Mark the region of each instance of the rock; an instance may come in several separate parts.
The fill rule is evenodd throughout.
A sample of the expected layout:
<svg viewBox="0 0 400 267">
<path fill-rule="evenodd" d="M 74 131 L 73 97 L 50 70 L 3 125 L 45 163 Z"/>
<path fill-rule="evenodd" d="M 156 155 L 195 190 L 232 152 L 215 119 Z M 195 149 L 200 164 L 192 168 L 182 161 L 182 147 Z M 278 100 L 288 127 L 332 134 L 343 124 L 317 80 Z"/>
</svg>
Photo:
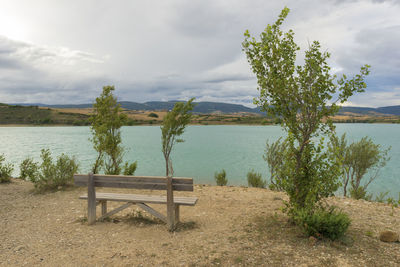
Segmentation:
<svg viewBox="0 0 400 267">
<path fill-rule="evenodd" d="M 18 246 L 14 249 L 16 253 L 17 252 L 18 252 L 25 249 L 26 247 L 22 245 L 21 245 L 19 246 Z"/>
<path fill-rule="evenodd" d="M 391 231 L 384 231 L 379 234 L 379 239 L 384 242 L 399 242 L 399 234 L 395 232 Z"/>
</svg>

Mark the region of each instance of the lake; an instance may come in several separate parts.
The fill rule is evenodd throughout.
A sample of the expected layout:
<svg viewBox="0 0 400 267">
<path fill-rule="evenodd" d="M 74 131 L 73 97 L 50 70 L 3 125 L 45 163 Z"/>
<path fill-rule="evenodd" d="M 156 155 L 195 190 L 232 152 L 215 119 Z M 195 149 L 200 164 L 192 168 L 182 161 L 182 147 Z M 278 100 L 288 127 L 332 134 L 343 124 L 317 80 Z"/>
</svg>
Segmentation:
<svg viewBox="0 0 400 267">
<path fill-rule="evenodd" d="M 251 170 L 262 173 L 264 180 L 267 176 L 267 166 L 262 157 L 265 147 L 266 140 L 274 141 L 284 134 L 279 126 L 189 126 L 183 137 L 186 142 L 176 144 L 172 156 L 175 176 L 194 177 L 195 183 L 214 184 L 214 173 L 223 169 L 227 171 L 228 185 L 247 185 L 246 174 Z M 89 139 L 91 135 L 89 127 L 0 127 L 0 152 L 5 155 L 7 162 L 12 162 L 15 166 L 14 175 L 18 175 L 20 162 L 27 157 L 32 157 L 38 161 L 41 148 L 49 148 L 55 158 L 62 153 L 75 156 L 80 165 L 80 172 L 87 173 L 95 159 L 96 154 Z M 400 124 L 336 124 L 338 136 L 346 132 L 348 141 L 356 141 L 367 135 L 376 143 L 381 145 L 385 148 L 391 146 L 392 148 L 389 154 L 391 159 L 381 171 L 378 179 L 371 183 L 367 190 L 374 193 L 390 191 L 389 196 L 397 198 L 400 191 Z M 123 145 L 126 149 L 125 160 L 138 161 L 138 168 L 135 175 L 165 175 L 165 165 L 161 150 L 161 132 L 159 126 L 132 126 L 122 128 Z"/>
</svg>

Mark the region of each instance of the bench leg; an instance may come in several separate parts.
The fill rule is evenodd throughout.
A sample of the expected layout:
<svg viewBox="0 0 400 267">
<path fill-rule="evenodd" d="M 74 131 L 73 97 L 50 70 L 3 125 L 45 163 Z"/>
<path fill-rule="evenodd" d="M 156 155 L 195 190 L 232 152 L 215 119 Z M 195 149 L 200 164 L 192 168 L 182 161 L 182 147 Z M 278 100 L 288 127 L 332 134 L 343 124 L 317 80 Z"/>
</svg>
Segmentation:
<svg viewBox="0 0 400 267">
<path fill-rule="evenodd" d="M 148 212 L 157 218 L 161 220 L 166 223 L 167 223 L 167 218 L 163 215 L 152 208 L 144 203 L 136 203 L 139 207 Z"/>
<path fill-rule="evenodd" d="M 179 223 L 179 206 L 181 205 L 175 205 L 175 212 L 174 210 L 175 216 L 175 224 Z"/>
<path fill-rule="evenodd" d="M 129 202 L 125 204 L 107 213 L 106 213 L 97 219 L 100 221 L 107 217 L 108 217 L 117 213 L 122 210 L 127 208 L 134 204 L 135 203 Z"/>
<path fill-rule="evenodd" d="M 101 201 L 101 212 L 102 216 L 106 214 L 107 212 L 107 201 L 105 200 L 106 201 Z"/>
<path fill-rule="evenodd" d="M 96 195 L 95 191 L 93 174 L 91 173 L 89 174 L 88 185 L 88 224 L 90 225 L 95 223 L 96 219 Z"/>
</svg>

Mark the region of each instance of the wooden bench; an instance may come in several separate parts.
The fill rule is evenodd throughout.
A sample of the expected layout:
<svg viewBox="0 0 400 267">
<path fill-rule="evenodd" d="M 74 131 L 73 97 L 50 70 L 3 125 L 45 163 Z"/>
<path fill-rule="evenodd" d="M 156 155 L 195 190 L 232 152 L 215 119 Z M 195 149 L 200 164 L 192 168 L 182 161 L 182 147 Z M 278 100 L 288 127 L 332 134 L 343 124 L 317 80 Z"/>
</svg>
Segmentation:
<svg viewBox="0 0 400 267">
<path fill-rule="evenodd" d="M 89 193 L 78 198 L 88 200 L 88 223 L 93 224 L 96 220 L 96 206 L 101 203 L 101 215 L 100 220 L 112 215 L 134 204 L 158 218 L 167 224 L 169 230 L 173 230 L 179 220 L 179 208 L 181 205 L 190 206 L 194 206 L 199 198 L 195 197 L 173 197 L 173 191 L 193 191 L 193 178 L 187 178 L 155 177 L 144 176 L 140 177 L 134 176 L 106 175 L 90 173 L 86 175 L 80 174 L 74 174 L 74 184 L 77 186 L 87 186 Z M 166 190 L 166 196 L 152 195 L 128 194 L 104 193 L 96 193 L 95 187 L 124 188 L 139 189 L 162 190 Z M 165 216 L 146 204 L 167 204 L 167 216 Z M 107 201 L 127 202 L 125 204 L 111 211 L 107 212 Z"/>
</svg>

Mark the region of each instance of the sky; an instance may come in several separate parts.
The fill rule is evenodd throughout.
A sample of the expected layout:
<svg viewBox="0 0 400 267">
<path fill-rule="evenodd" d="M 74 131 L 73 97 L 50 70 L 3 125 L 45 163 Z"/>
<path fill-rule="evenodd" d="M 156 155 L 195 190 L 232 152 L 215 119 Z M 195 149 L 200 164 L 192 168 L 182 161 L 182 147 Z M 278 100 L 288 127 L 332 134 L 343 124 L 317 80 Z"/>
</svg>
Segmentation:
<svg viewBox="0 0 400 267">
<path fill-rule="evenodd" d="M 155 101 L 185 100 L 195 96 L 197 101 L 225 102 L 252 106 L 253 98 L 258 96 L 256 76 L 252 73 L 242 48 L 243 34 L 248 28 L 252 36 L 258 37 L 268 24 L 274 23 L 282 9 L 286 6 L 291 10 L 283 26 L 283 30 L 292 29 L 295 33 L 295 40 L 302 50 L 298 54 L 299 61 L 310 42 L 317 40 L 321 43 L 323 50 L 331 53 L 332 74 L 346 73 L 348 77 L 357 74 L 364 64 L 371 64 L 371 73 L 366 81 L 368 86 L 366 92 L 352 96 L 345 105 L 374 107 L 400 105 L 400 0 L 290 0 L 286 1 L 270 0 L 148 0 L 144 1 L 128 0 L 107 1 L 99 0 L 0 0 L 0 103 L 24 103 L 71 104 L 92 103 L 106 85 L 115 85 L 117 100 L 138 102 Z"/>
</svg>

